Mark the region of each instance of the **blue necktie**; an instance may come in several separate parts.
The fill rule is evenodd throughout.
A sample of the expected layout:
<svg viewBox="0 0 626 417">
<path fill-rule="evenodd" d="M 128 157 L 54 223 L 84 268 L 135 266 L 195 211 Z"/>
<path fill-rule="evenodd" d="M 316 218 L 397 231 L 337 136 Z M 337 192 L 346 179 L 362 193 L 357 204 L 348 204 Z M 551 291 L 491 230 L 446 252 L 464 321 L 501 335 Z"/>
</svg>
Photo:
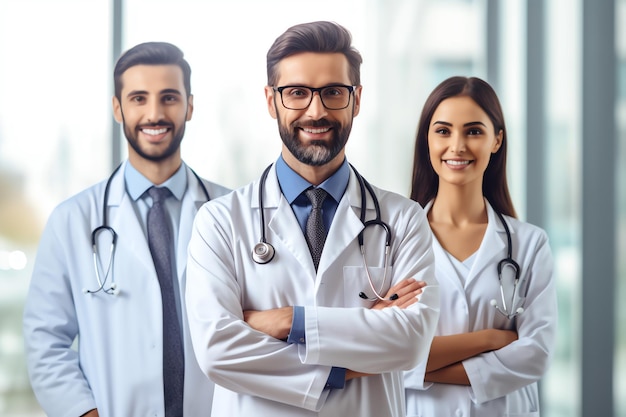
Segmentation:
<svg viewBox="0 0 626 417">
<path fill-rule="evenodd" d="M 312 208 L 306 223 L 306 238 L 316 271 L 317 270 L 326 238 L 327 234 L 323 221 L 322 212 L 322 206 L 323 202 L 327 196 L 327 192 L 320 188 L 310 188 L 305 191 L 306 195 L 312 203 Z"/>
<path fill-rule="evenodd" d="M 149 245 L 161 289 L 163 317 L 163 366 L 165 413 L 165 417 L 181 417 L 183 413 L 184 356 L 182 341 L 182 334 L 178 317 L 175 297 L 172 259 L 172 240 L 168 217 L 164 203 L 165 199 L 171 195 L 170 190 L 164 187 L 160 188 L 152 187 L 148 191 L 154 202 L 148 213 L 147 224 Z"/>
</svg>

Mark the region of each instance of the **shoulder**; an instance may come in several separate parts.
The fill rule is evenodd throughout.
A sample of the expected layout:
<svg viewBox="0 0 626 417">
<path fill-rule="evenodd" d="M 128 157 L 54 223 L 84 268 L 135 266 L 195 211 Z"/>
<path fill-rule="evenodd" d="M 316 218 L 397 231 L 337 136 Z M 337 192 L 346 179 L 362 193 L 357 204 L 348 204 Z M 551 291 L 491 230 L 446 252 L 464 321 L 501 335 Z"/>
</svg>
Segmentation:
<svg viewBox="0 0 626 417">
<path fill-rule="evenodd" d="M 518 233 L 526 235 L 535 236 L 547 236 L 546 231 L 540 227 L 531 223 L 515 218 L 508 216 L 504 216 L 508 224 Z"/>
<path fill-rule="evenodd" d="M 372 189 L 379 203 L 381 220 L 387 224 L 393 232 L 396 237 L 406 237 L 411 236 L 417 238 L 421 241 L 430 245 L 430 229 L 425 211 L 420 204 L 395 192 L 372 186 Z M 368 210 L 373 208 L 373 202 L 368 201 Z"/>
<path fill-rule="evenodd" d="M 518 242 L 526 242 L 521 244 L 529 248 L 536 247 L 548 246 L 549 242 L 549 238 L 547 232 L 539 226 L 514 218 L 507 216 L 503 216 L 509 225 L 513 234 Z"/>
<path fill-rule="evenodd" d="M 47 219 L 41 238 L 56 236 L 61 237 L 79 234 L 83 231 L 94 227 L 94 225 L 101 221 L 104 201 L 104 192 L 106 181 L 104 181 L 85 189 L 61 202 L 53 209 Z"/>
<path fill-rule="evenodd" d="M 51 215 L 51 216 L 68 215 L 72 215 L 87 211 L 97 207 L 102 208 L 104 204 L 104 192 L 106 185 L 106 180 L 103 181 L 91 186 L 64 200 L 55 207 Z"/>
<path fill-rule="evenodd" d="M 203 194 L 208 194 L 209 199 L 214 199 L 226 194 L 231 191 L 229 188 L 208 180 L 198 175 L 190 166 L 185 163 L 183 163 L 186 169 L 188 181 L 188 187 L 194 187 L 194 185 L 198 187 L 198 192 L 207 191 Z M 206 196 L 203 197 L 206 199 Z"/>
<path fill-rule="evenodd" d="M 211 200 L 204 204 L 201 211 L 211 213 L 222 213 L 226 216 L 235 211 L 240 210 L 250 211 L 252 199 L 253 182 L 237 189 L 231 190 L 218 185 L 220 193 L 211 194 Z"/>
<path fill-rule="evenodd" d="M 423 215 L 424 211 L 420 204 L 406 197 L 395 192 L 380 188 L 376 186 L 372 185 L 372 188 L 381 206 L 381 210 L 391 211 L 401 213 L 411 213 Z"/>
<path fill-rule="evenodd" d="M 218 198 L 229 193 L 231 189 L 216 183 L 209 181 L 205 179 L 202 179 L 202 183 L 207 190 L 211 199 Z"/>
</svg>

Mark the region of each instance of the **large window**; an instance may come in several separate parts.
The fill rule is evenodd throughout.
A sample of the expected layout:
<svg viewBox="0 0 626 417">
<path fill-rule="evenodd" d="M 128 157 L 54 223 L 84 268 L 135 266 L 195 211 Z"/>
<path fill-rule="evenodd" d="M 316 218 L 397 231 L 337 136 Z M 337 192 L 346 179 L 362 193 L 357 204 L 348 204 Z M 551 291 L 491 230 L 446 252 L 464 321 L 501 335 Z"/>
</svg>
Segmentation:
<svg viewBox="0 0 626 417">
<path fill-rule="evenodd" d="M 63 199 L 102 178 L 109 170 L 111 73 L 109 0 L 84 2 L 79 0 L 3 0 L 0 4 L 0 149 L 0 285 L 3 289 L 0 293 L 0 416 L 38 416 L 42 414 L 31 392 L 26 372 L 21 329 L 22 308 L 41 230 L 51 209 Z"/>
</svg>

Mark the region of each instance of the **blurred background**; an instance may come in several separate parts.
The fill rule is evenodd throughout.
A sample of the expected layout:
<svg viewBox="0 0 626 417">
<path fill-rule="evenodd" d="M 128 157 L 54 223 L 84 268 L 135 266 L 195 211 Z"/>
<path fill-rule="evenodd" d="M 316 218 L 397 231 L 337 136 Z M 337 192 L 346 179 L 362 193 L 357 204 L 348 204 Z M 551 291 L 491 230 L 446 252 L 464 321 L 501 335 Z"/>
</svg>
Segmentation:
<svg viewBox="0 0 626 417">
<path fill-rule="evenodd" d="M 191 65 L 195 110 L 182 145 L 183 158 L 201 175 L 235 189 L 254 179 L 278 156 L 281 144 L 274 120 L 267 114 L 263 90 L 266 80 L 265 55 L 273 40 L 290 25 L 315 20 L 333 20 L 347 27 L 364 58 L 362 107 L 348 145 L 347 156 L 372 183 L 408 196 L 414 137 L 419 114 L 427 94 L 442 80 L 452 75 L 478 76 L 492 83 L 501 98 L 509 132 L 509 180 L 519 217 L 547 229 L 555 257 L 560 309 L 558 342 L 551 368 L 541 383 L 542 417 L 626 416 L 626 306 L 626 194 L 626 0 L 64 0 L 0 0 L 0 415 L 7 417 L 42 417 L 26 375 L 21 326 L 22 309 L 41 231 L 54 205 L 106 177 L 126 155 L 126 143 L 111 113 L 112 68 L 119 53 L 143 41 L 169 41 L 181 47 Z"/>
</svg>

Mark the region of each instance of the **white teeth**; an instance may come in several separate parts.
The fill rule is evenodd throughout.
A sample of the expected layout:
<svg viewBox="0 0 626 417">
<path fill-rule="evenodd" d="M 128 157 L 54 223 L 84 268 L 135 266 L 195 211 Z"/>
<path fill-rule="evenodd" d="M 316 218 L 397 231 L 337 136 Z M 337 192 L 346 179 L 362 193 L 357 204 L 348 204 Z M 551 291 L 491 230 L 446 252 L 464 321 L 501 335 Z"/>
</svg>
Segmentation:
<svg viewBox="0 0 626 417">
<path fill-rule="evenodd" d="M 302 129 L 306 132 L 315 134 L 324 133 L 330 130 L 329 128 L 317 128 L 319 129 L 305 127 Z"/>
<path fill-rule="evenodd" d="M 167 132 L 167 128 L 155 129 L 144 129 L 146 128 L 142 129 L 143 133 L 150 135 L 158 135 Z"/>
<path fill-rule="evenodd" d="M 464 161 L 458 160 L 445 160 L 446 163 L 450 165 L 454 165 L 458 166 L 463 165 L 469 165 L 470 161 L 468 160 L 462 160 Z"/>
</svg>

